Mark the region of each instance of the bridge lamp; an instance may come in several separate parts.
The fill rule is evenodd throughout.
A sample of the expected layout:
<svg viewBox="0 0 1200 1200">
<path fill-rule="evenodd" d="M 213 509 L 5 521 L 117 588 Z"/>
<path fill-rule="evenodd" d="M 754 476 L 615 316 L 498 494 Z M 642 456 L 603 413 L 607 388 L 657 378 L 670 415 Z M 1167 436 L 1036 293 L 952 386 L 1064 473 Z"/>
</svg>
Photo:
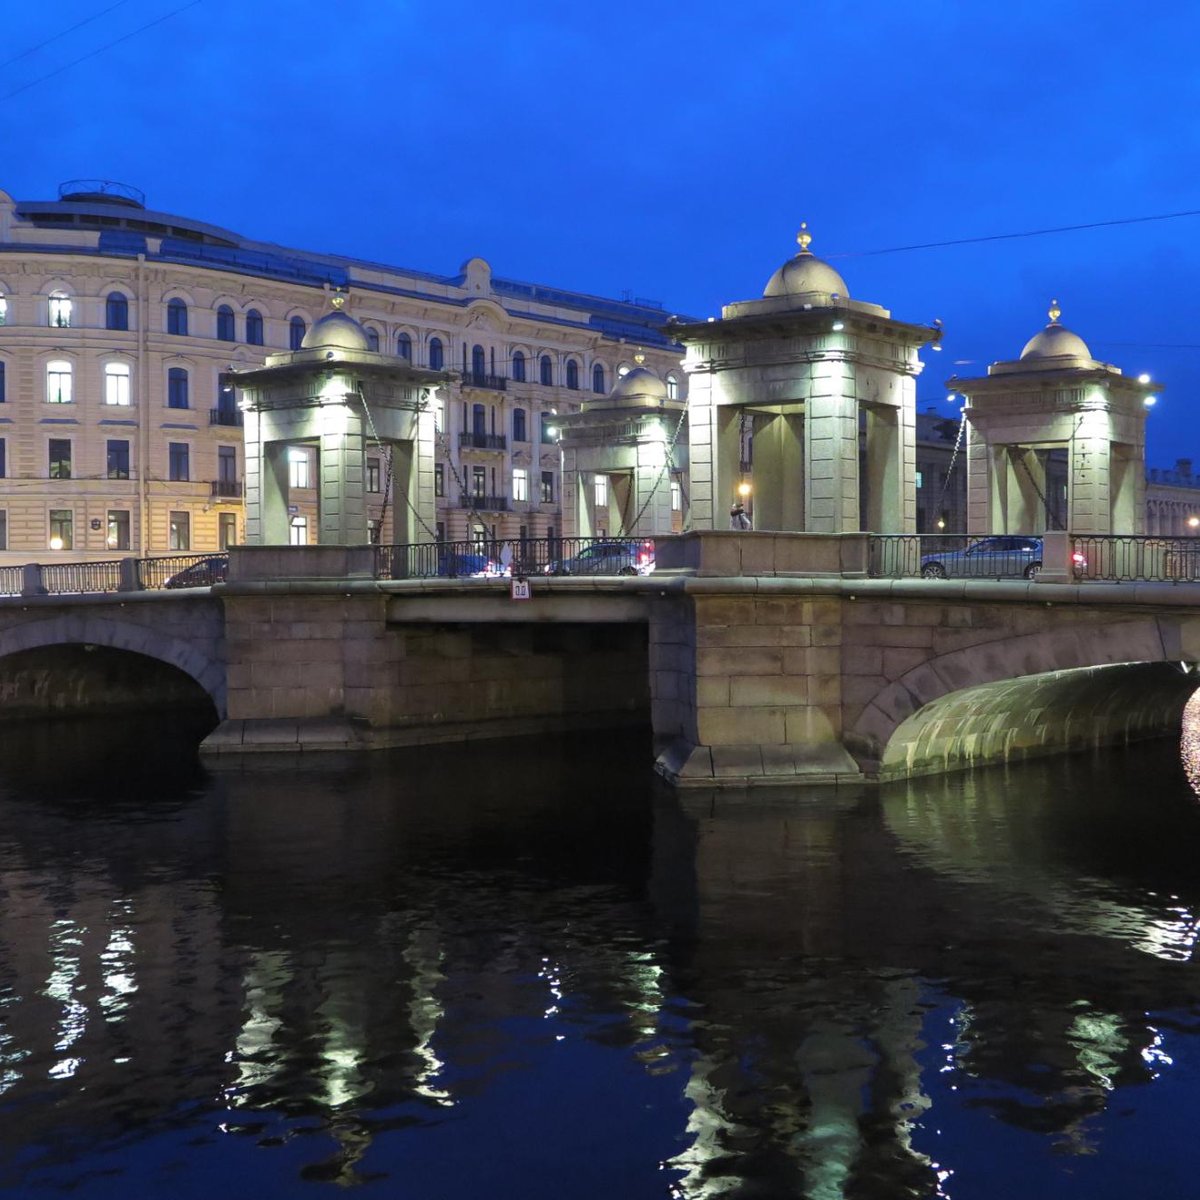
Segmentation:
<svg viewBox="0 0 1200 1200">
<path fill-rule="evenodd" d="M 1200 517 L 1193 515 L 1188 518 L 1187 523 L 1190 529 L 1195 529 L 1200 526 Z"/>
<path fill-rule="evenodd" d="M 1144 397 L 1143 403 L 1145 407 L 1149 408 L 1154 406 L 1158 399 L 1157 395 L 1151 394 Z"/>
<path fill-rule="evenodd" d="M 844 322 L 838 320 L 833 322 L 832 329 L 835 332 L 840 332 L 845 329 Z"/>
<path fill-rule="evenodd" d="M 1140 384 L 1145 385 L 1151 383 L 1151 376 L 1147 373 L 1143 373 L 1138 376 L 1137 381 Z"/>
<path fill-rule="evenodd" d="M 744 501 L 748 498 L 752 490 L 752 487 L 750 483 L 746 481 L 742 481 L 738 486 L 737 491 L 739 497 Z"/>
<path fill-rule="evenodd" d="M 946 399 L 947 403 L 954 403 L 958 398 L 956 393 L 951 392 L 947 394 Z"/>
</svg>

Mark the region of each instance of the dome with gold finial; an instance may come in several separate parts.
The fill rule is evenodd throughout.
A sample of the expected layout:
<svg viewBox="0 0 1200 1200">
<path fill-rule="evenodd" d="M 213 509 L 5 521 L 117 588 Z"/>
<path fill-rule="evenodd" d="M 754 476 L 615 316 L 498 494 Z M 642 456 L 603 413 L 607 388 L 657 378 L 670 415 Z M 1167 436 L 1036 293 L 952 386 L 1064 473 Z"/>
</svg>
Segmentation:
<svg viewBox="0 0 1200 1200">
<path fill-rule="evenodd" d="M 323 348 L 360 351 L 369 350 L 369 344 L 366 332 L 362 325 L 343 309 L 346 297 L 338 291 L 331 298 L 332 310 L 317 320 L 307 332 L 301 343 L 301 349 Z"/>
<path fill-rule="evenodd" d="M 809 249 L 812 238 L 806 223 L 802 223 L 796 239 L 801 248 L 799 252 L 780 267 L 769 280 L 763 294 L 764 298 L 787 297 L 816 297 L 819 302 L 827 303 L 834 298 L 844 300 L 849 298 L 845 282 L 837 271 L 813 254 Z"/>
<path fill-rule="evenodd" d="M 614 387 L 604 401 L 605 406 L 614 406 L 627 407 L 646 404 L 659 405 L 667 399 L 667 385 L 655 372 L 645 366 L 645 355 L 640 351 L 634 355 L 635 366 L 625 374 L 619 377 Z"/>
<path fill-rule="evenodd" d="M 1060 324 L 1061 310 L 1057 300 L 1053 300 L 1049 311 L 1050 323 L 1027 342 L 1019 358 L 1026 367 L 1058 367 L 1090 364 L 1093 360 L 1090 349 L 1083 339 Z"/>
</svg>

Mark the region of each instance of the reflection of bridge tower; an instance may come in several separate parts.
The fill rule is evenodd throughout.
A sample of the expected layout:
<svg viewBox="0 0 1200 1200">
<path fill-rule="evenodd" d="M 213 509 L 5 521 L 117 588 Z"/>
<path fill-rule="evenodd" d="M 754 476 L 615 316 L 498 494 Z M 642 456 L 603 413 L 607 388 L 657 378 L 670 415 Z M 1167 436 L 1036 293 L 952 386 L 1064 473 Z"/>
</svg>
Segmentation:
<svg viewBox="0 0 1200 1200">
<path fill-rule="evenodd" d="M 1074 533 L 1142 533 L 1143 525 L 1145 396 L 1152 388 L 1147 378 L 1129 379 L 1117 367 L 1095 360 L 1084 341 L 1059 323 L 1060 310 L 1055 300 L 1049 312 L 1050 324 L 1028 341 L 1018 360 L 992 363 L 985 378 L 950 379 L 946 386 L 966 396 L 968 424 L 968 530 L 973 533 L 1039 533 L 1058 522 Z M 1053 455 L 1066 455 L 1066 506 L 1056 503 L 1062 483 L 1053 479 Z"/>
<path fill-rule="evenodd" d="M 726 528 L 726 513 L 740 486 L 753 478 L 753 517 L 755 529 L 836 533 L 866 529 L 882 533 L 915 530 L 915 379 L 922 369 L 917 350 L 940 337 L 939 329 L 896 322 L 881 306 L 850 299 L 840 274 L 809 252 L 810 235 L 803 226 L 798 238 L 802 250 L 771 276 L 762 299 L 726 305 L 719 320 L 671 327 L 670 333 L 687 347 L 692 523 L 696 529 Z"/>
<path fill-rule="evenodd" d="M 679 437 L 686 421 L 684 400 L 670 397 L 667 384 L 644 364 L 644 355 L 635 355 L 636 366 L 619 379 L 607 396 L 584 400 L 578 413 L 558 417 L 563 457 L 562 496 L 569 527 L 582 536 L 624 535 L 651 536 L 672 533 L 672 484 L 687 465 L 686 433 Z"/>
<path fill-rule="evenodd" d="M 369 350 L 365 329 L 340 307 L 345 298 L 334 296 L 335 310 L 313 324 L 299 350 L 268 355 L 265 367 L 233 373 L 246 415 L 246 539 L 249 544 L 285 545 L 293 540 L 288 498 L 291 449 L 305 445 L 317 447 L 318 543 L 330 545 L 362 545 L 368 543 L 366 453 L 368 442 L 380 445 L 392 486 L 385 503 L 392 511 L 393 542 L 415 541 L 434 524 L 434 414 L 428 403 L 429 392 L 448 375 L 413 367 L 408 361 Z"/>
</svg>

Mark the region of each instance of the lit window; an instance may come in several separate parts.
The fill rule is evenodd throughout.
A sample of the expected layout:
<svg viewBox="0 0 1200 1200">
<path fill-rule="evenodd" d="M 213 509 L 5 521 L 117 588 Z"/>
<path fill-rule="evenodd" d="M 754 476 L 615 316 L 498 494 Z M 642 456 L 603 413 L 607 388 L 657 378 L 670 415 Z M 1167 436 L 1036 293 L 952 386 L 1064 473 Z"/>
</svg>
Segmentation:
<svg viewBox="0 0 1200 1200">
<path fill-rule="evenodd" d="M 310 487 L 310 461 L 308 451 L 303 448 L 291 448 L 288 452 L 289 476 L 289 487 L 295 489 L 306 489 Z"/>
<path fill-rule="evenodd" d="M 540 439 L 541 443 L 550 444 L 555 441 L 556 428 L 553 423 L 555 418 L 555 414 L 550 412 L 544 412 L 540 414 L 540 422 L 541 428 Z"/>
<path fill-rule="evenodd" d="M 49 510 L 49 536 L 48 545 L 51 550 L 73 550 L 73 510 Z"/>
<path fill-rule="evenodd" d="M 923 487 L 923 472 L 918 470 L 915 474 L 915 486 L 919 489 Z"/>
<path fill-rule="evenodd" d="M 72 402 L 72 366 L 70 362 L 62 360 L 53 360 L 47 364 L 46 372 L 47 386 L 46 398 L 49 403 L 67 404 Z"/>
<path fill-rule="evenodd" d="M 185 511 L 171 511 L 169 515 L 169 549 L 173 551 L 190 551 L 190 514 Z"/>
<path fill-rule="evenodd" d="M 621 364 L 618 368 L 617 374 L 619 379 L 624 377 L 630 372 L 630 367 L 626 364 Z"/>
<path fill-rule="evenodd" d="M 367 472 L 367 491 L 370 493 L 378 493 L 381 489 L 381 463 L 379 459 L 375 458 L 369 458 L 366 460 Z"/>
<path fill-rule="evenodd" d="M 568 389 L 575 390 L 579 390 L 579 369 L 578 364 L 575 360 L 569 359 L 566 365 L 566 385 Z"/>
<path fill-rule="evenodd" d="M 605 372 L 602 364 L 597 363 L 593 365 L 592 376 L 592 389 L 595 394 L 604 394 L 606 390 L 605 383 Z"/>
<path fill-rule="evenodd" d="M 120 292 L 110 292 L 106 300 L 106 329 L 116 331 L 128 331 L 128 299 Z"/>
<path fill-rule="evenodd" d="M 527 433 L 526 412 L 523 408 L 514 408 L 512 415 L 512 435 L 514 442 L 526 442 L 528 439 Z"/>
<path fill-rule="evenodd" d="M 264 324 L 262 314 L 257 309 L 249 309 L 246 315 L 246 343 L 253 345 L 264 345 Z"/>
<path fill-rule="evenodd" d="M 107 479 L 128 479 L 130 475 L 130 444 L 128 440 L 118 439 L 111 439 L 107 441 L 106 454 L 106 461 Z"/>
<path fill-rule="evenodd" d="M 232 308 L 227 305 L 222 305 L 217 309 L 216 335 L 218 340 L 232 342 L 236 340 L 235 327 L 235 317 Z"/>
<path fill-rule="evenodd" d="M 680 481 L 673 480 L 670 485 L 671 507 L 672 511 L 678 512 L 682 510 L 682 486 Z"/>
<path fill-rule="evenodd" d="M 435 497 L 442 497 L 445 495 L 444 484 L 444 465 L 441 463 L 435 463 L 434 468 L 434 491 Z"/>
<path fill-rule="evenodd" d="M 308 541 L 308 522 L 307 517 L 300 515 L 291 517 L 289 531 L 289 540 L 291 545 L 306 545 Z"/>
<path fill-rule="evenodd" d="M 520 350 L 513 352 L 512 359 L 512 377 L 514 381 L 523 382 L 526 380 L 526 364 L 525 355 Z"/>
<path fill-rule="evenodd" d="M 411 361 L 412 357 L 412 338 L 406 333 L 401 333 L 397 336 L 396 347 L 396 353 L 398 357 L 406 360 Z"/>
<path fill-rule="evenodd" d="M 131 402 L 131 370 L 129 365 L 124 363 L 107 363 L 104 370 L 104 401 L 105 405 L 129 406 Z"/>
<path fill-rule="evenodd" d="M 126 510 L 107 510 L 107 529 L 106 544 L 108 549 L 126 550 L 130 549 L 130 512 Z"/>
<path fill-rule="evenodd" d="M 0 325 L 3 325 L 7 323 L 7 298 L 0 294 Z"/>
<path fill-rule="evenodd" d="M 235 544 L 237 539 L 237 519 L 235 513 L 221 511 L 218 515 L 218 549 L 225 550 Z"/>
<path fill-rule="evenodd" d="M 443 369 L 444 360 L 443 343 L 438 337 L 432 337 L 429 343 L 429 367 L 434 370 L 439 370 Z"/>
<path fill-rule="evenodd" d="M 167 333 L 171 335 L 184 336 L 188 335 L 188 308 L 186 302 L 179 298 L 172 298 L 167 304 Z"/>
<path fill-rule="evenodd" d="M 544 385 L 552 385 L 553 381 L 553 368 L 551 358 L 547 355 L 543 355 L 540 359 L 539 372 L 540 370 L 540 382 Z"/>
<path fill-rule="evenodd" d="M 608 504 L 609 489 L 608 488 L 608 477 L 605 475 L 596 475 L 594 478 L 594 503 L 597 508 L 606 508 Z"/>
<path fill-rule="evenodd" d="M 67 296 L 61 293 L 54 293 L 49 297 L 48 314 L 48 322 L 51 327 L 65 328 L 71 326 L 72 302 Z"/>
<path fill-rule="evenodd" d="M 183 482 L 190 480 L 190 450 L 187 443 L 169 442 L 168 447 L 168 477 L 170 481 Z"/>
<path fill-rule="evenodd" d="M 666 389 L 667 399 L 672 400 L 679 400 L 679 382 L 677 377 L 672 373 L 667 375 L 666 380 Z"/>
<path fill-rule="evenodd" d="M 302 317 L 296 315 L 291 318 L 289 324 L 289 346 L 292 351 L 300 350 L 307 331 L 306 323 Z"/>
<path fill-rule="evenodd" d="M 514 468 L 512 482 L 512 498 L 516 501 L 528 501 L 528 471 L 523 468 Z"/>
<path fill-rule="evenodd" d="M 168 384 L 167 407 L 186 410 L 189 406 L 189 377 L 186 369 L 178 367 L 173 367 L 168 369 Z"/>
</svg>

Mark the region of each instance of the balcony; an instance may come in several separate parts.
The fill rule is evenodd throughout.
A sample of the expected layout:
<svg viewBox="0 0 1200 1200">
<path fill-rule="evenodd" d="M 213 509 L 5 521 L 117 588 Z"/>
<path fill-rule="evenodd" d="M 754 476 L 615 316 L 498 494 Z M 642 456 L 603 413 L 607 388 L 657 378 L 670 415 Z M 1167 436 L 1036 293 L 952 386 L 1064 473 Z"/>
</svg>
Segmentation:
<svg viewBox="0 0 1200 1200">
<path fill-rule="evenodd" d="M 507 391 L 507 377 L 500 375 L 496 375 L 468 370 L 462 373 L 461 386 L 502 391 Z"/>
<path fill-rule="evenodd" d="M 209 419 L 210 425 L 234 427 L 242 427 L 244 423 L 244 413 L 238 409 L 215 408 L 210 410 Z"/>
<path fill-rule="evenodd" d="M 492 434 L 472 432 L 462 432 L 459 437 L 459 449 L 473 449 L 502 451 L 506 449 L 506 436 L 501 434 Z"/>
<path fill-rule="evenodd" d="M 241 480 L 229 480 L 223 479 L 210 482 L 210 498 L 216 500 L 241 499 L 243 495 L 243 484 Z"/>
<path fill-rule="evenodd" d="M 460 497 L 459 508 L 472 509 L 488 512 L 510 512 L 509 496 L 477 495 L 463 493 Z"/>
</svg>

